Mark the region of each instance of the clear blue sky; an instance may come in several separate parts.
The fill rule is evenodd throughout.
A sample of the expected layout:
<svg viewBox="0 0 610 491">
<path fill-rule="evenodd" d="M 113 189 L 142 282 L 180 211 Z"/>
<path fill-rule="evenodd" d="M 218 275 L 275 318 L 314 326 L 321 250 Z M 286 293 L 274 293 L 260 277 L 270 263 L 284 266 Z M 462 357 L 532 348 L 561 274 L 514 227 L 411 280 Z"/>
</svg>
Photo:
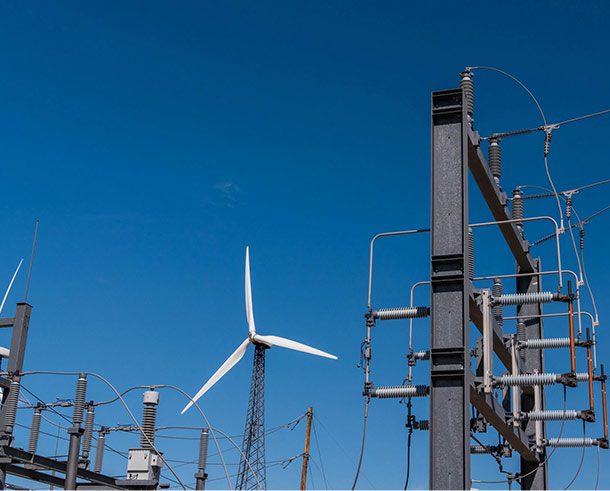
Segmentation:
<svg viewBox="0 0 610 491">
<path fill-rule="evenodd" d="M 243 303 L 243 258 L 246 244 L 251 246 L 255 314 L 259 331 L 297 339 L 338 355 L 338 363 L 276 348 L 267 354 L 267 427 L 285 423 L 314 405 L 321 460 L 329 487 L 351 487 L 361 431 L 362 373 L 356 366 L 363 336 L 369 238 L 377 232 L 429 225 L 429 111 L 431 90 L 455 87 L 464 65 L 491 64 L 520 76 L 538 96 L 550 121 L 608 108 L 607 20 L 610 10 L 605 2 L 513 2 L 510 6 L 483 2 L 266 2 L 2 2 L 0 6 L 0 153 L 3 187 L 0 218 L 3 230 L 1 275 L 6 283 L 20 257 L 27 256 L 35 217 L 42 221 L 30 299 L 34 306 L 26 368 L 100 371 L 121 389 L 138 384 L 176 383 L 193 394 L 247 334 Z M 555 133 L 550 162 L 557 186 L 564 189 L 607 178 L 609 118 L 564 127 Z M 405 408 L 395 401 L 372 402 L 362 487 L 395 488 L 404 485 Z M 380 242 L 375 297 L 377 307 L 405 304 L 409 286 L 427 277 L 429 266 L 427 237 Z M 477 127 L 483 134 L 541 124 L 536 109 L 518 87 L 493 73 L 476 74 Z M 242 433 L 252 359 L 250 355 L 200 401 L 213 424 L 231 434 Z M 587 263 L 600 312 L 599 357 L 610 361 L 607 332 L 608 216 L 593 220 L 587 232 Z M 406 323 L 380 325 L 374 335 L 373 382 L 400 385 L 406 373 Z M 545 185 L 540 134 L 504 142 L 506 190 L 520 184 Z M 497 235 L 487 231 L 477 236 L 477 274 L 511 272 L 514 268 Z M 282 459 L 302 452 L 303 426 L 268 437 L 268 460 Z M 24 385 L 46 400 L 74 397 L 72 381 L 32 376 Z M 179 417 L 184 400 L 166 391 L 161 394 L 160 424 L 203 424 L 195 411 Z M 557 452 L 551 461 L 551 486 L 564 488 L 576 470 L 581 450 Z M 427 487 L 427 433 L 415 436 L 411 486 Z M 195 460 L 196 441 L 158 440 L 168 459 Z M 584 216 L 608 204 L 608 188 L 577 195 L 575 206 Z M 268 471 L 271 488 L 297 487 L 300 463 Z M 483 456 L 473 458 L 473 479 L 497 477 L 495 462 Z M 594 486 L 596 452 L 589 448 L 577 488 Z M 116 404 L 97 415 L 101 424 L 130 423 L 127 414 Z M 123 450 L 138 443 L 136 435 L 111 435 L 108 443 Z M 40 452 L 66 454 L 65 443 L 46 437 Z M 106 473 L 124 474 L 125 461 L 108 453 Z M 549 370 L 562 371 L 567 357 L 564 352 L 547 355 Z M 526 213 L 558 214 L 551 201 L 538 201 Z M 427 348 L 427 323 L 417 323 L 417 348 Z M 25 285 L 21 274 L 5 314 L 10 314 Z M 112 395 L 105 387 L 92 382 L 90 397 L 100 400 Z M 610 484 L 608 452 L 602 452 L 601 484 Z M 555 265 L 551 243 L 538 249 L 547 267 Z M 547 322 L 545 332 L 566 335 L 565 322 Z M 471 220 L 489 218 L 474 196 Z M 549 233 L 547 226 L 529 226 L 529 239 Z M 177 468 L 185 482 L 192 483 L 193 465 Z M 564 262 L 573 269 L 577 267 L 564 238 Z M 135 392 L 127 400 L 140 415 L 140 393 Z M 560 388 L 550 389 L 549 401 L 558 408 Z M 416 401 L 417 416 L 426 418 L 426 401 Z M 314 464 L 315 487 L 324 487 L 322 473 Z M 572 422 L 563 433 L 579 437 L 580 427 Z M 212 465 L 209 479 L 223 478 L 219 465 Z M 16 445 L 27 446 L 27 434 L 19 431 Z M 28 426 L 31 412 L 22 411 L 19 422 Z M 416 382 L 428 383 L 423 364 Z M 427 292 L 421 290 L 417 303 L 428 303 Z M 236 451 L 227 453 L 228 463 L 238 462 Z M 225 481 L 215 479 L 208 487 L 224 487 Z M 579 404 L 571 391 L 568 408 Z"/>
</svg>

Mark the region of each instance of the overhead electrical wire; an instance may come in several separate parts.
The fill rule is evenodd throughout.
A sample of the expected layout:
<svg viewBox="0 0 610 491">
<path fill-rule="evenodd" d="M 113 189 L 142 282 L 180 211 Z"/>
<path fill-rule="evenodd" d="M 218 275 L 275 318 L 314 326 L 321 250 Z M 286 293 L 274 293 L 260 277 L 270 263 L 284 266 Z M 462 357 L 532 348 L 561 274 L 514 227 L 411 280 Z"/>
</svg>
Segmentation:
<svg viewBox="0 0 610 491">
<path fill-rule="evenodd" d="M 578 253 L 572 228 L 580 228 L 582 234 L 584 231 L 584 226 L 590 222 L 594 218 L 609 210 L 610 210 L 610 205 L 607 206 L 597 211 L 583 220 L 580 217 L 575 207 L 571 203 L 570 207 L 578 219 L 578 223 L 568 223 L 568 229 L 571 235 L 571 239 L 579 269 L 579 274 L 581 279 L 584 283 L 592 303 L 595 317 L 595 324 L 599 324 L 599 320 L 596 301 L 586 272 L 584 253 L 584 246 Z M 531 243 L 531 248 L 553 238 L 556 235 L 552 234 L 541 238 Z M 575 189 L 580 190 L 603 184 L 610 182 L 610 180 L 605 180 L 583 186 Z M 538 188 L 546 191 L 550 191 L 548 188 L 536 185 L 523 185 L 518 188 Z M 567 198 L 562 194 L 569 191 L 560 193 L 566 202 Z M 538 195 L 541 197 L 547 197 L 550 195 Z"/>
<path fill-rule="evenodd" d="M 587 119 L 604 115 L 610 113 L 610 109 L 604 110 L 572 118 L 558 122 L 552 123 L 548 125 L 529 128 L 518 130 L 496 133 L 494 133 L 488 137 L 484 137 L 484 139 L 495 138 L 504 138 L 523 135 L 545 130 L 547 126 L 556 129 L 568 124 Z"/>
<path fill-rule="evenodd" d="M 229 475 L 220 446 L 216 437 L 216 431 L 220 431 L 218 429 L 214 429 L 210 423 L 207 417 L 197 402 L 192 399 L 185 391 L 178 387 L 173 385 L 164 384 L 162 385 L 155 385 L 156 388 L 167 388 L 172 389 L 180 393 L 190 401 L 193 405 L 197 409 L 207 425 L 220 457 L 228 484 L 230 490 L 232 488 L 232 484 L 230 480 Z M 246 463 L 250 466 L 249 462 L 246 459 Z M 228 441 L 232 441 L 230 437 Z"/>
<path fill-rule="evenodd" d="M 320 465 L 323 479 L 325 484 L 325 488 L 328 489 L 328 484 L 321 453 L 321 451 L 317 434 L 316 426 L 315 421 L 312 421 L 312 425 L 314 436 L 314 440 L 315 440 L 318 457 L 320 461 Z"/>
<path fill-rule="evenodd" d="M 595 317 L 595 324 L 599 324 L 599 319 L 596 301 L 588 278 L 585 264 L 584 247 L 582 247 L 579 254 L 577 251 L 576 253 L 580 258 L 578 262 L 581 268 L 580 274 L 583 279 L 588 292 L 591 299 Z M 581 234 L 584 233 L 584 226 L 588 224 L 594 218 L 609 210 L 610 210 L 610 205 L 609 205 L 597 211 L 583 220 L 573 206 L 571 207 L 579 222 L 574 224 L 569 224 L 569 228 L 581 228 Z M 554 235 L 549 235 L 535 241 L 531 244 L 532 247 L 540 244 L 554 237 Z M 543 189 L 549 189 L 539 186 L 530 186 L 529 187 L 537 187 Z M 604 181 L 600 181 L 602 184 Z"/>
<path fill-rule="evenodd" d="M 522 475 L 517 475 L 515 479 L 505 480 L 478 480 L 472 479 L 472 483 L 493 484 L 509 484 L 516 480 L 520 482 L 523 478 L 533 474 L 539 470 L 542 466 L 546 465 L 559 447 L 554 447 L 545 458 L 542 462 L 541 462 L 532 470 Z M 567 406 L 567 390 L 565 384 L 563 387 L 563 410 L 565 413 Z M 559 439 L 562 437 L 565 424 L 565 420 L 562 420 L 559 433 L 557 438 Z"/>
<path fill-rule="evenodd" d="M 564 491 L 567 491 L 576 480 L 578 477 L 582 469 L 585 457 L 586 447 L 584 446 L 583 445 L 582 450 L 581 459 L 575 475 L 564 489 Z M 586 434 L 586 422 L 583 420 L 582 424 L 583 428 L 583 439 L 585 438 Z"/>
<path fill-rule="evenodd" d="M 524 89 L 536 106 L 542 119 L 546 133 L 544 157 L 544 165 L 547 178 L 555 196 L 560 217 L 560 230 L 564 230 L 563 215 L 558 194 L 549 169 L 548 160 L 548 146 L 550 140 L 552 129 L 548 126 L 545 114 L 539 102 L 532 92 L 523 82 L 513 75 L 496 67 L 490 66 L 477 66 L 473 67 L 467 67 L 467 70 L 487 70 L 499 73 L 511 79 Z"/>
<path fill-rule="evenodd" d="M 322 472 L 322 470 L 320 466 L 316 461 L 316 459 L 313 459 L 310 455 L 310 460 L 318 470 L 321 474 Z M 328 487 L 326 482 L 325 480 L 324 489 L 328 491 Z"/>
<path fill-rule="evenodd" d="M 355 465 L 357 465 L 356 461 L 353 458 L 339 442 L 329 430 L 327 426 L 323 422 L 315 413 L 314 418 L 320 423 L 321 427 L 328 435 L 342 452 L 346 458 Z M 377 489 L 364 472 L 361 472 L 363 478 L 367 480 L 372 489 Z"/>
<path fill-rule="evenodd" d="M 352 486 L 352 491 L 356 489 L 361 469 L 364 454 L 366 438 L 366 434 L 368 414 L 369 404 L 370 400 L 367 396 L 364 407 L 363 426 L 362 433 L 362 437 L 360 450 L 358 462 L 356 472 Z"/>
<path fill-rule="evenodd" d="M 96 378 L 104 383 L 118 396 L 126 411 L 133 421 L 136 427 L 138 427 L 141 434 L 147 440 L 151 447 L 159 456 L 162 461 L 166 463 L 168 469 L 177 480 L 185 491 L 187 489 L 179 477 L 175 472 L 170 464 L 166 462 L 163 454 L 159 452 L 153 443 L 140 426 L 138 421 L 128 405 L 115 387 L 106 379 L 102 376 L 94 372 L 72 372 L 50 371 L 29 371 L 21 374 L 22 376 L 31 375 L 45 375 L 68 376 L 78 376 L 82 373 Z"/>
<path fill-rule="evenodd" d="M 578 193 L 583 190 L 607 184 L 610 183 L 610 179 L 607 179 L 575 188 L 559 191 L 559 195 L 572 195 Z M 546 188 L 542 186 L 528 185 L 530 186 L 516 186 L 519 188 L 525 188 L 529 187 L 542 189 L 548 192 L 544 194 L 526 195 L 522 195 L 519 199 L 527 200 L 545 198 L 554 196 L 555 195 Z M 514 198 L 509 198 L 507 199 L 511 200 Z"/>
<path fill-rule="evenodd" d="M 406 477 L 404 486 L 404 490 L 406 491 L 408 488 L 409 478 L 410 480 L 411 454 L 412 432 L 412 428 L 409 428 L 407 446 L 407 458 L 406 473 Z"/>
<path fill-rule="evenodd" d="M 597 466 L 596 473 L 595 488 L 594 486 L 595 491 L 599 490 L 598 489 L 599 484 L 600 466 L 600 448 L 601 447 L 597 446 Z"/>
<path fill-rule="evenodd" d="M 47 406 L 43 400 L 22 384 L 21 383 L 21 388 L 27 392 L 33 397 L 43 404 L 51 411 L 63 419 L 71 425 L 72 423 L 69 417 L 61 413 L 51 406 Z M 58 430 L 67 430 L 69 426 L 63 426 L 46 417 L 43 413 L 41 416 L 43 420 L 58 428 Z M 106 443 L 105 442 L 104 448 L 126 459 L 128 458 L 127 454 L 116 449 Z M 93 436 L 91 437 L 97 442 L 97 437 Z M 31 402 L 27 402 L 31 405 Z M 25 397 L 22 393 L 21 395 Z"/>
</svg>

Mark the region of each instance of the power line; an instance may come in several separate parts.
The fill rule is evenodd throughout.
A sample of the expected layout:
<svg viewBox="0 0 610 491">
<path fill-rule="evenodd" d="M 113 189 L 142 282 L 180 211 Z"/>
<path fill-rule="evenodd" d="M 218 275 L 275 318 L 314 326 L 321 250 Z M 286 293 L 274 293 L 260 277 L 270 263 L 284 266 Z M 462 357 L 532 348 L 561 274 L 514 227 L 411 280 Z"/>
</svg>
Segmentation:
<svg viewBox="0 0 610 491">
<path fill-rule="evenodd" d="M 567 491 L 575 481 L 578 477 L 580 473 L 584 463 L 586 447 L 584 446 L 583 445 L 582 450 L 581 459 L 575 475 L 564 489 L 564 491 Z M 586 435 L 586 423 L 584 420 L 582 424 L 583 428 L 583 439 Z"/>
<path fill-rule="evenodd" d="M 557 129 L 562 126 L 587 119 L 601 116 L 610 113 L 610 109 L 606 109 L 598 112 L 591 113 L 550 124 L 541 126 L 534 127 L 518 130 L 496 133 L 495 133 L 483 139 L 496 138 L 504 138 L 529 134 L 540 131 L 544 131 L 548 128 Z"/>
<path fill-rule="evenodd" d="M 547 178 L 555 196 L 560 218 L 560 229 L 563 229 L 563 214 L 560 203 L 558 194 L 549 169 L 548 159 L 549 147 L 551 139 L 552 130 L 548 127 L 546 117 L 541 105 L 533 93 L 523 82 L 513 75 L 499 68 L 490 66 L 478 66 L 476 67 L 468 67 L 467 70 L 473 70 L 480 69 L 494 71 L 503 75 L 511 79 L 524 89 L 534 103 L 538 110 L 543 121 L 545 129 L 544 165 Z"/>
</svg>

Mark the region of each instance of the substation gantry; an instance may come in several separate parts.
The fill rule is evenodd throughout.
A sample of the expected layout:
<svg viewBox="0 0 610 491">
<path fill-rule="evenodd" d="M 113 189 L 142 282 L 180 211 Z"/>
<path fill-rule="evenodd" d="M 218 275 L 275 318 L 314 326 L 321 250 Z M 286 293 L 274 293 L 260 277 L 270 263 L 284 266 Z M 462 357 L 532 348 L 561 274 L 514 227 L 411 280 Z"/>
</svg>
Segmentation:
<svg viewBox="0 0 610 491">
<path fill-rule="evenodd" d="M 159 393 L 152 387 L 143 393 L 143 407 L 141 424 L 131 427 L 107 427 L 95 428 L 95 410 L 101 404 L 94 401 L 87 401 L 87 373 L 77 375 L 75 396 L 73 400 L 50 404 L 38 403 L 32 406 L 33 413 L 31 423 L 27 450 L 15 446 L 15 429 L 22 378 L 28 374 L 23 369 L 32 306 L 25 302 L 17 303 L 16 317 L 0 318 L 0 328 L 12 328 L 11 343 L 7 366 L 0 378 L 0 387 L 2 391 L 2 407 L 0 417 L 0 489 L 7 489 L 7 476 L 11 475 L 48 486 L 66 489 L 150 489 L 169 488 L 168 484 L 160 484 L 161 469 L 165 461 L 162 454 L 155 445 L 156 424 Z M 73 413 L 70 419 L 71 426 L 67 429 L 69 444 L 67 460 L 48 457 L 37 453 L 43 413 L 56 406 L 73 407 Z M 119 431 L 133 431 L 141 433 L 140 447 L 129 449 L 125 477 L 119 478 L 102 473 L 104 451 L 107 446 L 107 435 Z M 202 427 L 199 442 L 198 470 L 195 474 L 196 489 L 205 490 L 209 429 Z M 94 432 L 98 432 L 95 459 L 90 458 Z"/>
<path fill-rule="evenodd" d="M 608 447 L 608 426 L 606 406 L 606 377 L 602 364 L 598 371 L 595 341 L 596 318 L 580 309 L 579 276 L 573 272 L 562 268 L 559 237 L 563 230 L 551 216 L 524 217 L 521 190 L 516 188 L 510 200 L 501 187 L 501 151 L 499 138 L 488 138 L 488 159 L 481 149 L 482 139 L 474 127 L 474 90 L 472 72 L 465 69 L 458 88 L 432 92 L 431 224 L 429 228 L 382 233 L 372 239 L 370 249 L 368 309 L 366 313 L 366 335 L 363 347 L 365 382 L 363 394 L 368 405 L 371 398 L 400 398 L 406 400 L 408 409 L 407 428 L 429 430 L 429 489 L 471 489 L 471 455 L 492 453 L 499 459 L 519 453 L 521 471 L 506 482 L 519 482 L 522 489 L 548 489 L 548 448 L 553 447 Z M 430 233 L 430 278 L 412 285 L 410 307 L 372 309 L 371 299 L 374 244 L 381 237 L 417 234 Z M 375 386 L 370 379 L 371 333 L 377 322 L 409 318 L 408 376 L 404 385 Z M 480 227 L 498 227 L 516 263 L 516 273 L 474 277 L 474 230 Z M 589 424 L 594 423 L 598 414 L 594 405 L 594 383 L 601 385 L 603 433 L 597 438 L 579 437 L 547 438 L 545 421 L 579 420 Z M 554 227 L 557 255 L 553 269 L 543 271 L 540 259 L 533 259 L 524 232 L 525 224 L 535 221 L 549 222 Z M 557 383 L 568 389 L 582 383 L 588 385 L 589 400 L 579 409 L 547 409 L 545 388 Z M 469 223 L 469 172 L 495 220 L 481 223 Z M 544 368 L 544 349 L 568 349 L 569 370 L 561 373 L 547 373 Z M 412 336 L 414 319 L 428 318 L 430 327 L 430 349 L 414 351 Z M 551 338 L 543 336 L 544 317 L 566 317 L 567 337 Z M 486 431 L 491 425 L 502 438 L 502 443 L 492 446 L 471 444 L 471 434 Z M 413 415 L 411 399 L 415 397 L 429 397 L 429 420 L 418 421 Z M 413 366 L 425 360 L 430 364 L 429 384 L 413 384 Z M 424 285 L 430 287 L 430 306 L 413 306 L 414 289 Z M 543 303 L 561 303 L 567 306 L 566 312 L 543 314 Z M 587 371 L 577 372 L 577 352 L 586 353 Z M 558 285 L 554 291 L 542 290 L 544 276 Z M 472 345 L 469 333 L 471 322 L 481 334 Z M 504 331 L 505 320 L 517 320 L 515 332 Z M 515 281 L 515 293 L 504 293 L 504 282 Z M 588 317 L 592 322 L 584 337 L 580 320 Z M 516 306 L 516 316 L 504 316 L 504 307 Z M 546 157 L 550 136 L 548 131 L 545 146 Z M 471 405 L 477 415 L 471 419 Z M 487 288 L 479 288 L 480 283 L 487 283 Z"/>
</svg>

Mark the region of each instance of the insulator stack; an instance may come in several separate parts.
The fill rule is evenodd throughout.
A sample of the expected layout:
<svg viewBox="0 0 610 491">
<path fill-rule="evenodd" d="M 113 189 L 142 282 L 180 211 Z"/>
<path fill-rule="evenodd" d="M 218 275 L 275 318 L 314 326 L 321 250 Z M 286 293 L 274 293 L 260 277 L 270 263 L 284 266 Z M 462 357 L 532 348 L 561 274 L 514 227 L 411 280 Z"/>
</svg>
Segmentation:
<svg viewBox="0 0 610 491">
<path fill-rule="evenodd" d="M 470 453 L 473 454 L 494 454 L 498 453 L 500 449 L 499 446 L 495 445 L 486 446 L 480 445 L 471 445 L 470 449 Z"/>
<path fill-rule="evenodd" d="M 430 352 L 428 351 L 419 351 L 412 354 L 413 358 L 417 360 L 429 360 L 430 356 Z"/>
<path fill-rule="evenodd" d="M 522 196 L 522 191 L 518 188 L 513 189 L 512 202 L 512 220 L 523 220 L 524 214 L 524 206 Z M 516 223 L 517 227 L 523 237 L 523 223 L 524 222 L 520 221 Z"/>
<path fill-rule="evenodd" d="M 495 379 L 494 384 L 498 386 L 523 386 L 546 385 L 561 383 L 564 378 L 563 374 L 551 373 L 537 373 L 535 374 L 527 374 L 513 375 L 507 374 Z M 584 382 L 588 381 L 588 375 L 585 371 L 584 373 L 576 373 L 575 376 L 577 382 Z"/>
<path fill-rule="evenodd" d="M 3 431 L 6 434 L 12 434 L 14 429 L 16 418 L 17 408 L 20 389 L 20 381 L 18 377 L 14 377 L 10 383 L 9 392 L 3 407 L 5 421 Z"/>
<path fill-rule="evenodd" d="M 492 312 L 497 324 L 501 327 L 503 326 L 503 308 L 502 304 L 493 304 Z M 502 282 L 500 278 L 495 278 L 493 284 L 492 291 L 492 295 L 494 298 L 498 298 L 502 296 L 503 292 L 503 287 Z"/>
<path fill-rule="evenodd" d="M 569 221 L 571 218 L 571 213 L 572 203 L 573 199 L 571 194 L 569 194 L 566 199 L 566 219 Z"/>
<path fill-rule="evenodd" d="M 516 337 L 518 342 L 518 348 L 521 348 L 520 344 L 525 341 L 527 341 L 526 328 L 525 323 L 522 321 L 518 321 L 517 324 L 517 333 Z M 522 359 L 525 359 L 525 352 L 520 350 L 519 349 L 519 354 Z"/>
<path fill-rule="evenodd" d="M 209 439 L 209 428 L 205 428 L 201 430 L 200 441 L 199 456 L 198 463 L 198 467 L 200 471 L 205 471 L 207 464 L 208 445 Z"/>
<path fill-rule="evenodd" d="M 474 277 L 474 234 L 471 227 L 469 227 L 467 239 L 467 247 L 468 269 L 468 276 L 471 281 Z"/>
<path fill-rule="evenodd" d="M 532 411 L 528 413 L 523 413 L 523 416 L 531 421 L 552 421 L 573 420 L 577 419 L 581 417 L 582 413 L 581 411 L 566 409 L 568 410 L 552 410 Z"/>
<path fill-rule="evenodd" d="M 497 184 L 499 184 L 502 172 L 501 151 L 500 142 L 499 138 L 493 136 L 489 138 L 488 158 L 488 162 L 490 170 Z"/>
<path fill-rule="evenodd" d="M 152 390 L 144 392 L 144 406 L 142 424 L 142 429 L 140 443 L 141 448 L 146 449 L 151 449 L 154 447 L 156 419 L 157 406 L 159 402 L 159 393 L 155 391 Z"/>
<path fill-rule="evenodd" d="M 460 86 L 463 90 L 464 95 L 466 104 L 467 112 L 468 117 L 471 123 L 475 120 L 473 116 L 474 112 L 474 91 L 473 74 L 470 70 L 466 70 L 461 73 Z"/>
<path fill-rule="evenodd" d="M 428 395 L 430 389 L 425 385 L 417 385 L 415 386 L 382 386 L 377 388 L 373 388 L 370 393 L 371 397 L 384 398 L 393 398 L 416 397 L 423 397 Z"/>
<path fill-rule="evenodd" d="M 96 449 L 96 453 L 94 465 L 94 472 L 100 473 L 102 469 L 104 450 L 105 447 L 106 431 L 101 430 L 99 433 L 97 441 Z"/>
<path fill-rule="evenodd" d="M 95 407 L 90 402 L 87 406 L 85 417 L 85 426 L 82 443 L 82 458 L 86 460 L 89 459 L 90 454 L 92 437 L 94 428 Z"/>
<path fill-rule="evenodd" d="M 83 412 L 85 405 L 87 382 L 86 374 L 81 373 L 77 381 L 76 392 L 73 409 L 73 422 L 74 426 L 78 426 L 82 423 L 83 419 Z"/>
<path fill-rule="evenodd" d="M 524 322 L 520 321 L 517 324 L 517 341 L 520 343 L 524 343 L 522 342 L 527 341 L 526 336 L 526 327 Z"/>
<path fill-rule="evenodd" d="M 581 251 L 584 250 L 584 245 L 585 231 L 583 226 L 581 226 L 580 231 L 580 249 Z"/>
<path fill-rule="evenodd" d="M 493 297 L 494 304 L 507 305 L 523 305 L 528 304 L 549 303 L 559 299 L 559 294 L 556 292 L 533 292 L 531 293 L 520 293 L 504 294 L 498 297 Z"/>
<path fill-rule="evenodd" d="M 541 374 L 531 374 L 509 375 L 503 375 L 498 379 L 496 379 L 496 384 L 502 386 L 523 386 L 546 385 L 554 384 L 559 382 L 561 378 L 561 375 L 553 373 L 543 373 Z"/>
<path fill-rule="evenodd" d="M 36 453 L 39 438 L 41 422 L 42 411 L 42 407 L 37 406 L 34 411 L 32 419 L 28 449 L 29 453 Z"/>
<path fill-rule="evenodd" d="M 393 320 L 413 318 L 419 318 L 428 317 L 430 314 L 430 307 L 405 307 L 403 308 L 386 308 L 373 311 L 372 315 L 375 319 L 382 320 Z"/>
<path fill-rule="evenodd" d="M 597 439 L 586 437 L 574 438 L 551 438 L 546 441 L 546 446 L 557 447 L 588 447 L 597 446 L 599 443 Z"/>
<path fill-rule="evenodd" d="M 420 430 L 421 431 L 429 431 L 430 427 L 430 423 L 429 420 L 421 420 L 416 422 L 416 429 Z"/>
<path fill-rule="evenodd" d="M 550 144 L 552 139 L 552 130 L 550 129 L 546 129 L 545 132 L 544 153 L 544 157 L 548 156 L 550 148 Z"/>
<path fill-rule="evenodd" d="M 564 337 L 562 338 L 554 338 L 532 339 L 526 340 L 519 343 L 519 348 L 534 349 L 541 349 L 564 348 L 570 346 L 570 337 Z"/>
</svg>

